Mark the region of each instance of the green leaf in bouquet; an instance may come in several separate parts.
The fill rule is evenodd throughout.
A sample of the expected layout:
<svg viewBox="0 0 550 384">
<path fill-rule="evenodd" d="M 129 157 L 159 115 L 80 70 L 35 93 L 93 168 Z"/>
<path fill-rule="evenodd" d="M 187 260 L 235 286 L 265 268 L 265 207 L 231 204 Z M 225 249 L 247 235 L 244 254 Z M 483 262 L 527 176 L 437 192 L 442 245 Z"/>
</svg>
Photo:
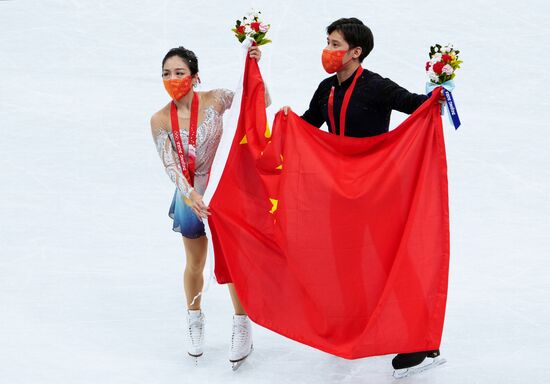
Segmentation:
<svg viewBox="0 0 550 384">
<path fill-rule="evenodd" d="M 264 45 L 272 42 L 272 41 L 268 39 L 264 39 L 258 43 L 258 46 Z"/>
<path fill-rule="evenodd" d="M 236 25 L 237 29 L 241 24 L 241 21 L 239 20 L 236 21 Z"/>
</svg>

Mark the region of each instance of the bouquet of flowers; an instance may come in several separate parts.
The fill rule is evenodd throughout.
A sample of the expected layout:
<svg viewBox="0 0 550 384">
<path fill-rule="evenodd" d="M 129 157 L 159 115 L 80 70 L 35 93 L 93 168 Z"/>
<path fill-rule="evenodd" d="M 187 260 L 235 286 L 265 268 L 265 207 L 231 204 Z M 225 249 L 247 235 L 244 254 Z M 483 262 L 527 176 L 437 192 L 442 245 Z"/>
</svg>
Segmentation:
<svg viewBox="0 0 550 384">
<path fill-rule="evenodd" d="M 429 55 L 430 59 L 426 64 L 426 71 L 431 82 L 437 84 L 442 84 L 455 78 L 455 71 L 459 68 L 462 61 L 459 60 L 459 50 L 455 50 L 451 44 L 444 46 L 437 44 L 435 46 L 431 46 Z"/>
<path fill-rule="evenodd" d="M 271 40 L 265 38 L 266 35 L 270 28 L 270 24 L 266 24 L 260 20 L 261 12 L 259 11 L 252 10 L 248 15 L 243 17 L 242 20 L 237 20 L 235 26 L 232 30 L 239 41 L 241 43 L 248 38 L 254 41 L 259 46 L 267 44 L 271 42 Z"/>
<path fill-rule="evenodd" d="M 426 64 L 425 68 L 430 81 L 426 85 L 426 91 L 429 95 L 435 89 L 440 86 L 442 87 L 442 94 L 445 98 L 445 104 L 441 106 L 441 113 L 442 115 L 445 107 L 449 110 L 449 117 L 456 130 L 461 124 L 452 94 L 455 86 L 453 80 L 455 76 L 455 71 L 459 68 L 462 61 L 459 60 L 459 50 L 455 50 L 451 44 L 444 46 L 437 44 L 430 47 L 430 59 Z"/>
</svg>

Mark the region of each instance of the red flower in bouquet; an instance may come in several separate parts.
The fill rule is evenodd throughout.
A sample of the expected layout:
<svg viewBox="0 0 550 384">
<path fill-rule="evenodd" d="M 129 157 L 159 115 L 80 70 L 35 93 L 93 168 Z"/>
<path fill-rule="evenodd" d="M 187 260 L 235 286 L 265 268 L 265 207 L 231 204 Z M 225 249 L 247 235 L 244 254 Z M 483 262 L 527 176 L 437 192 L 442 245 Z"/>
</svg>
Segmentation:
<svg viewBox="0 0 550 384">
<path fill-rule="evenodd" d="M 438 62 L 433 65 L 433 71 L 437 74 L 441 74 L 442 72 L 442 70 L 445 64 L 444 62 Z"/>
<path fill-rule="evenodd" d="M 252 22 L 250 25 L 250 26 L 254 31 L 259 32 L 260 30 L 260 22 Z"/>
</svg>

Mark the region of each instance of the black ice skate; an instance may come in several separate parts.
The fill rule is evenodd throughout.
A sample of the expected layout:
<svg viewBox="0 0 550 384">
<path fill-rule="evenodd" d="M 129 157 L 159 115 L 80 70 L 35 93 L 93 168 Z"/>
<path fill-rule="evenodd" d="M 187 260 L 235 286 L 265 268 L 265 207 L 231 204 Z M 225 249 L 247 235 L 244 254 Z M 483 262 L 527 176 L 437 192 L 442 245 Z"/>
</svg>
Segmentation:
<svg viewBox="0 0 550 384">
<path fill-rule="evenodd" d="M 438 366 L 445 363 L 445 359 L 440 357 L 440 350 L 435 350 L 433 351 L 427 351 L 411 353 L 399 354 L 393 358 L 392 363 L 394 370 L 393 376 L 396 378 L 403 378 Z"/>
</svg>

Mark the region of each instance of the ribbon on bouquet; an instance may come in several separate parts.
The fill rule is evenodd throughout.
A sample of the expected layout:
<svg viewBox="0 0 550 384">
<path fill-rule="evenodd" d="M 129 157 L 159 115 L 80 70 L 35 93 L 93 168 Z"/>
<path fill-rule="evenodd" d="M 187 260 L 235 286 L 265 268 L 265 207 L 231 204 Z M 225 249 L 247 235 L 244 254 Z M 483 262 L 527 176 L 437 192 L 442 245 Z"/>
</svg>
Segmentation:
<svg viewBox="0 0 550 384">
<path fill-rule="evenodd" d="M 450 80 L 440 84 L 438 84 L 431 82 L 426 83 L 426 92 L 429 96 L 432 91 L 436 88 L 440 86 L 443 88 L 443 93 L 445 97 L 446 105 L 449 112 L 448 116 L 451 123 L 457 130 L 461 124 L 456 107 L 452 94 L 452 90 L 454 90 L 455 86 L 454 81 Z M 444 107 L 442 104 L 442 114 L 444 114 Z"/>
</svg>

